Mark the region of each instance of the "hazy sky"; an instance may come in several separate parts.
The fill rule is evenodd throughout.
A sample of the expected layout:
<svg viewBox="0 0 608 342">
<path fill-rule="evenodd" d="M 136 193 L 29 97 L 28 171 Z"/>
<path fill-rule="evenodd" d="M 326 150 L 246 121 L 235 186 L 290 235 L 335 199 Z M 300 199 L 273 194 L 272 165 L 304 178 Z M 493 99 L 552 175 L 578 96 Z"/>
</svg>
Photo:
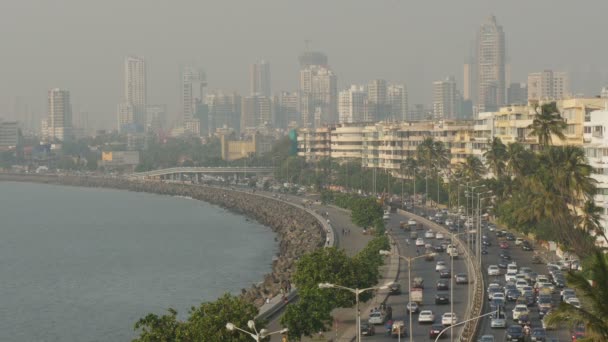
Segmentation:
<svg viewBox="0 0 608 342">
<path fill-rule="evenodd" d="M 312 40 L 311 48 L 328 53 L 330 65 L 338 75 L 339 88 L 345 88 L 351 83 L 365 83 L 374 78 L 407 83 L 410 95 L 410 103 L 431 103 L 431 82 L 452 75 L 457 77 L 461 89 L 462 63 L 471 47 L 478 27 L 493 13 L 506 32 L 508 55 L 512 64 L 511 80 L 524 82 L 528 72 L 551 68 L 571 72 L 573 90 L 590 95 L 598 94 L 601 86 L 608 83 L 608 43 L 606 39 L 608 4 L 607 0 L 457 0 L 239 0 L 102 0 L 1 0 L 0 5 L 0 117 L 12 117 L 14 97 L 22 96 L 38 114 L 44 115 L 47 90 L 54 87 L 70 89 L 75 112 L 86 111 L 107 125 L 114 125 L 116 104 L 121 101 L 123 89 L 123 58 L 130 54 L 143 55 L 148 61 L 148 103 L 167 103 L 172 112 L 178 112 L 179 63 L 195 63 L 207 71 L 209 87 L 248 93 L 248 65 L 261 58 L 271 62 L 272 91 L 297 89 L 298 68 L 297 56 L 304 48 L 304 40 Z"/>
</svg>

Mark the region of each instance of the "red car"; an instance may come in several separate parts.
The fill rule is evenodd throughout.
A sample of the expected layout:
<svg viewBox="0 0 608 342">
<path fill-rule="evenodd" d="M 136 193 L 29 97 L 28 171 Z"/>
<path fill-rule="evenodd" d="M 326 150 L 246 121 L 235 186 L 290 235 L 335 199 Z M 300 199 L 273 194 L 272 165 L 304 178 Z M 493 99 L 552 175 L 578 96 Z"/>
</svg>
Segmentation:
<svg viewBox="0 0 608 342">
<path fill-rule="evenodd" d="M 435 339 L 444 328 L 441 324 L 433 324 L 429 331 L 429 338 L 434 339 Z M 442 337 L 447 336 L 444 334 L 442 334 Z"/>
<path fill-rule="evenodd" d="M 509 247 L 509 246 L 508 242 L 504 241 L 501 241 L 499 245 L 500 248 L 503 249 L 508 249 Z"/>
</svg>

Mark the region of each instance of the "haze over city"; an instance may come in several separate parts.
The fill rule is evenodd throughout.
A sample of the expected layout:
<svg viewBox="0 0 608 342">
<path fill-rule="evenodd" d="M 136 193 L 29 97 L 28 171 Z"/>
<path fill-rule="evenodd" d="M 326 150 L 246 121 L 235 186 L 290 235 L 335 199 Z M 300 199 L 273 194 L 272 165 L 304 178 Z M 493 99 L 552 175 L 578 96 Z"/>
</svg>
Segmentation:
<svg viewBox="0 0 608 342">
<path fill-rule="evenodd" d="M 409 103 L 430 104 L 432 97 L 432 82 L 453 75 L 462 90 L 462 64 L 472 54 L 476 32 L 489 15 L 495 15 L 505 32 L 507 60 L 510 65 L 510 82 L 526 82 L 527 73 L 549 69 L 569 72 L 571 93 L 595 96 L 608 82 L 608 68 L 603 64 L 607 50 L 602 24 L 608 1 L 466 1 L 437 3 L 425 1 L 192 1 L 169 2 L 136 0 L 92 2 L 64 0 L 60 1 L 4 1 L 0 6 L 1 35 L 3 56 L 0 65 L 0 110 L 6 119 L 19 119 L 14 113 L 16 99 L 26 104 L 37 119 L 46 117 L 47 90 L 56 87 L 70 90 L 74 113 L 87 112 L 92 125 L 107 128 L 116 127 L 116 104 L 123 100 L 123 66 L 125 55 L 145 56 L 148 70 L 148 103 L 167 103 L 169 118 L 176 118 L 179 112 L 179 65 L 193 64 L 205 70 L 209 89 L 235 90 L 244 95 L 248 94 L 248 66 L 261 58 L 271 63 L 271 92 L 298 90 L 298 54 L 305 50 L 305 41 L 309 40 L 309 49 L 326 53 L 330 66 L 337 76 L 339 90 L 347 88 L 351 83 L 365 83 L 375 78 L 408 85 Z"/>
</svg>

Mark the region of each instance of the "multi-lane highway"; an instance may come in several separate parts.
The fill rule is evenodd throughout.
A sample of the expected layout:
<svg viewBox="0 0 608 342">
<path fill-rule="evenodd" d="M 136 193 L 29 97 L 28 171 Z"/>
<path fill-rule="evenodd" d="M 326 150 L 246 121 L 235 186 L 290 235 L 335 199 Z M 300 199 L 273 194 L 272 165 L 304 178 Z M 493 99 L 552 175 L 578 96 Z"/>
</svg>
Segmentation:
<svg viewBox="0 0 608 342">
<path fill-rule="evenodd" d="M 436 291 L 436 284 L 440 279 L 439 273 L 435 271 L 436 262 L 440 260 L 445 261 L 449 269 L 450 263 L 450 257 L 445 252 L 436 254 L 434 261 L 426 261 L 423 257 L 412 261 L 411 277 L 422 277 L 424 281 L 423 302 L 419 310 L 432 310 L 435 315 L 435 324 L 441 324 L 441 315 L 450 311 L 450 304 L 435 305 L 435 297 L 437 293 L 447 294 L 453 302 L 454 310 L 459 320 L 463 319 L 468 301 L 468 285 L 463 284 L 458 285 L 453 281 L 453 296 L 450 296 L 450 290 Z M 406 311 L 406 305 L 408 301 L 408 286 L 407 281 L 408 275 L 407 262 L 402 261 L 400 267 L 399 283 L 403 292 L 399 295 L 390 295 L 386 303 L 393 308 L 392 320 L 404 320 L 409 332 L 409 317 Z M 398 245 L 400 254 L 406 257 L 417 257 L 417 249 L 414 241 L 410 237 L 410 232 L 399 229 L 399 221 L 408 221 L 404 216 L 392 214 L 387 226 Z M 415 341 L 425 341 L 429 339 L 429 331 L 432 324 L 418 324 L 418 314 L 414 314 L 412 318 L 413 324 L 413 337 Z M 366 340 L 374 341 L 395 340 L 386 335 L 386 327 L 377 325 L 375 336 L 365 337 Z M 442 279 L 450 282 L 454 274 L 467 272 L 465 263 L 460 257 L 454 260 L 454 268 L 451 279 Z M 437 245 L 443 242 L 449 243 L 449 235 L 443 240 L 425 239 L 426 243 Z M 431 229 L 436 233 L 436 229 L 425 226 L 422 230 L 418 230 L 418 234 L 423 237 L 425 232 Z M 460 327 L 454 327 L 454 339 L 456 340 L 460 332 Z M 443 334 L 445 340 L 450 340 L 450 330 Z M 418 247 L 418 253 L 424 254 L 424 247 Z M 362 313 L 364 321 L 370 313 Z M 409 244 L 405 241 L 409 240 Z"/>
</svg>

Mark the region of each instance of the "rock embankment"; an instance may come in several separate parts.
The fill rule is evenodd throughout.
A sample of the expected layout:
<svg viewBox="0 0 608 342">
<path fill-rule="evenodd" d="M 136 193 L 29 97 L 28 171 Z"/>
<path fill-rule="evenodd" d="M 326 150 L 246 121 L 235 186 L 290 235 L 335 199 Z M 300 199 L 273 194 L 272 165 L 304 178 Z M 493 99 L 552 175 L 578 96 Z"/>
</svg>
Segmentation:
<svg viewBox="0 0 608 342">
<path fill-rule="evenodd" d="M 324 245 L 325 241 L 325 232 L 319 222 L 311 215 L 305 211 L 280 201 L 258 196 L 254 194 L 220 188 L 182 184 L 153 182 L 140 182 L 114 178 L 10 174 L 0 174 L 0 181 L 17 181 L 88 187 L 100 187 L 175 196 L 185 196 L 220 206 L 229 210 L 249 217 L 270 228 L 277 233 L 279 242 L 279 255 L 272 263 L 272 273 L 265 275 L 263 282 L 248 289 L 242 289 L 242 296 L 258 306 L 263 304 L 264 298 L 278 295 L 282 288 L 291 278 L 296 260 L 304 254 Z"/>
</svg>

